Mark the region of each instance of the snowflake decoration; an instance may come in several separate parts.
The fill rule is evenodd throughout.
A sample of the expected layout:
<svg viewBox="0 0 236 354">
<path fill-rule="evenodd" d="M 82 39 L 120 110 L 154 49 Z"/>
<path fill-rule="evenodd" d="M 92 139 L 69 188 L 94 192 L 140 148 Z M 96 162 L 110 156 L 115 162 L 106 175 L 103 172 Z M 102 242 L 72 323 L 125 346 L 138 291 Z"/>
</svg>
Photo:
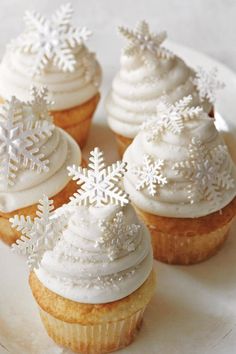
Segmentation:
<svg viewBox="0 0 236 354">
<path fill-rule="evenodd" d="M 37 217 L 35 217 L 33 221 L 29 216 L 25 218 L 24 216 L 15 216 L 9 220 L 11 223 L 13 228 L 22 233 L 21 238 L 17 240 L 15 244 L 12 247 L 13 251 L 20 254 L 27 255 L 28 259 L 27 263 L 28 263 L 30 269 L 38 268 L 41 262 L 43 256 L 46 251 L 53 249 L 53 248 L 60 237 L 63 230 L 66 224 L 67 219 L 61 215 L 57 216 L 53 210 L 54 209 L 52 200 L 49 200 L 47 196 L 43 196 L 42 200 L 39 201 L 38 210 L 36 213 Z"/>
<path fill-rule="evenodd" d="M 92 33 L 84 27 L 82 29 L 76 28 L 71 25 L 71 21 L 73 10 L 70 4 L 65 4 L 60 7 L 51 18 L 50 20 L 45 18 L 37 12 L 31 12 L 27 11 L 25 15 L 25 21 L 26 31 L 13 42 L 13 46 L 23 52 L 28 52 L 36 55 L 35 62 L 32 72 L 33 76 L 41 74 L 47 67 L 51 63 L 62 71 L 69 72 L 74 72 L 76 64 L 75 51 L 74 49 L 82 45 Z"/>
<path fill-rule="evenodd" d="M 225 84 L 217 79 L 218 73 L 218 71 L 216 67 L 212 68 L 209 72 L 205 71 L 202 67 L 199 67 L 193 80 L 193 84 L 196 86 L 199 93 L 200 100 L 202 101 L 206 99 L 213 104 L 215 102 L 216 98 L 216 94 L 217 90 L 225 88 Z"/>
<path fill-rule="evenodd" d="M 101 206 L 109 204 L 119 204 L 123 206 L 128 203 L 128 198 L 125 192 L 119 187 L 119 182 L 126 171 L 126 163 L 118 161 L 110 166 L 106 167 L 105 166 L 103 154 L 97 146 L 93 151 L 90 152 L 89 165 L 88 165 L 90 169 L 74 166 L 68 167 L 69 175 L 73 177 L 73 180 L 77 180 L 77 182 L 80 187 L 71 199 L 71 204 Z"/>
<path fill-rule="evenodd" d="M 48 90 L 46 87 L 42 87 L 39 89 L 33 86 L 31 89 L 31 96 L 32 98 L 29 104 L 31 107 L 32 112 L 34 116 L 35 116 L 39 119 L 46 120 L 50 122 L 52 122 L 52 118 L 49 113 L 49 106 L 53 103 L 48 100 Z"/>
<path fill-rule="evenodd" d="M 54 126 L 45 120 L 29 120 L 29 116 L 25 111 L 26 104 L 19 101 L 14 97 L 1 106 L 0 117 L 0 181 L 4 183 L 6 187 L 14 185 L 18 170 L 21 168 L 28 168 L 32 170 L 36 170 L 37 174 L 43 171 L 48 171 L 48 160 L 44 159 L 44 156 L 35 145 L 37 143 L 51 136 Z"/>
<path fill-rule="evenodd" d="M 147 141 L 154 141 L 160 138 L 161 135 L 167 131 L 169 131 L 175 134 L 179 134 L 183 131 L 185 127 L 185 123 L 194 119 L 199 116 L 202 112 L 202 108 L 198 107 L 188 107 L 192 100 L 192 96 L 190 95 L 180 100 L 173 104 L 170 104 L 166 96 L 163 96 L 161 100 L 157 106 L 157 114 L 158 118 L 154 117 L 150 119 L 143 123 L 142 127 L 147 133 Z"/>
<path fill-rule="evenodd" d="M 87 83 L 91 83 L 96 87 L 98 87 L 100 83 L 100 75 L 96 72 L 97 68 L 97 66 L 93 64 L 96 62 L 96 58 L 95 53 L 89 52 L 87 51 L 82 60 L 83 65 L 85 70 L 85 82 Z"/>
<path fill-rule="evenodd" d="M 140 180 L 138 184 L 136 185 L 136 189 L 139 190 L 144 189 L 146 186 L 148 191 L 151 196 L 155 196 L 157 193 L 157 186 L 158 184 L 161 188 L 162 187 L 166 184 L 167 184 L 167 179 L 163 174 L 164 161 L 159 159 L 157 161 L 153 162 L 151 157 L 148 155 L 144 155 L 144 164 L 141 166 L 135 166 L 133 169 L 133 173 L 137 176 L 138 176 Z"/>
<path fill-rule="evenodd" d="M 142 21 L 138 23 L 135 31 L 129 29 L 124 27 L 119 27 L 118 29 L 121 34 L 127 39 L 129 43 L 127 47 L 124 49 L 124 53 L 128 56 L 141 55 L 143 58 L 144 62 L 149 63 L 154 63 L 157 58 L 169 59 L 175 56 L 172 53 L 161 45 L 167 36 L 165 31 L 155 34 L 150 32 L 148 23 L 146 21 Z"/>
<path fill-rule="evenodd" d="M 197 138 L 193 138 L 191 143 L 188 148 L 189 152 L 189 158 L 188 160 L 176 163 L 173 168 L 176 172 L 176 174 L 188 179 L 190 182 L 188 186 L 188 194 L 191 204 L 202 199 L 205 199 L 209 201 L 214 205 L 215 203 L 220 202 L 224 191 L 235 187 L 235 181 L 229 169 L 228 170 L 222 169 L 222 165 L 228 157 L 228 151 L 226 145 L 220 144 L 211 150 Z"/>
<path fill-rule="evenodd" d="M 95 247 L 99 247 L 104 250 L 108 251 L 108 256 L 111 261 L 119 257 L 119 256 L 122 251 L 126 251 L 131 252 L 135 250 L 136 246 L 137 236 L 140 229 L 140 225 L 136 224 L 131 224 L 127 225 L 125 220 L 124 213 L 120 210 L 112 220 L 113 221 L 104 221 L 104 220 L 100 222 L 99 226 L 102 232 L 102 237 L 96 242 Z"/>
</svg>

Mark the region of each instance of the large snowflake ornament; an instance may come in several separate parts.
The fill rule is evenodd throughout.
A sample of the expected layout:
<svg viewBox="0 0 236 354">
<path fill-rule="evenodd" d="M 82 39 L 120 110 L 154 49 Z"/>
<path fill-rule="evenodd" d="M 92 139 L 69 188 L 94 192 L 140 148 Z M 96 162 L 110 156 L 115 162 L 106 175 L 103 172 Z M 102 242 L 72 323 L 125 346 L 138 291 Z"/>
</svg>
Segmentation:
<svg viewBox="0 0 236 354">
<path fill-rule="evenodd" d="M 30 217 L 19 216 L 17 215 L 10 219 L 13 228 L 22 233 L 22 235 L 12 247 L 14 252 L 28 256 L 28 264 L 30 269 L 38 268 L 45 252 L 53 248 L 60 237 L 65 227 L 67 219 L 62 215 L 58 216 L 53 210 L 53 201 L 48 199 L 45 195 L 39 202 L 37 214 L 33 221 Z"/>
<path fill-rule="evenodd" d="M 126 163 L 119 161 L 105 168 L 103 153 L 97 146 L 93 151 L 90 152 L 89 165 L 89 169 L 76 166 L 68 167 L 69 173 L 77 182 L 80 187 L 71 199 L 71 204 L 100 206 L 110 204 L 119 204 L 123 206 L 128 203 L 128 198 L 125 192 L 120 187 L 119 183 L 121 179 L 126 171 Z"/>
<path fill-rule="evenodd" d="M 213 68 L 209 71 L 204 70 L 202 67 L 199 67 L 196 72 L 195 76 L 193 80 L 194 85 L 196 86 L 199 93 L 199 96 L 202 102 L 205 98 L 206 99 L 213 104 L 215 102 L 216 98 L 216 93 L 219 89 L 223 89 L 225 86 L 224 82 L 219 81 L 217 77 L 218 75 L 218 71 L 216 67 Z"/>
<path fill-rule="evenodd" d="M 136 247 L 137 239 L 138 234 L 140 229 L 140 224 L 127 224 L 125 218 L 124 213 L 120 210 L 111 221 L 106 221 L 102 220 L 99 224 L 99 226 L 102 232 L 102 235 L 96 243 L 95 246 L 107 251 L 108 252 L 108 256 L 111 261 L 119 257 L 123 251 L 130 252 L 134 251 Z"/>
<path fill-rule="evenodd" d="M 1 106 L 0 117 L 0 181 L 4 183 L 6 187 L 14 185 L 18 170 L 24 168 L 28 168 L 37 172 L 48 171 L 48 164 L 49 162 L 40 151 L 36 144 L 40 141 L 42 141 L 51 136 L 54 126 L 46 120 L 30 120 L 28 113 L 26 115 L 25 108 L 26 104 L 19 101 L 14 97 Z"/>
<path fill-rule="evenodd" d="M 35 55 L 35 63 L 32 72 L 33 76 L 41 74 L 50 63 L 57 67 L 61 70 L 67 72 L 73 72 L 76 66 L 75 49 L 80 46 L 82 46 L 91 34 L 84 26 L 82 29 L 76 28 L 71 25 L 71 20 L 73 12 L 72 6 L 68 3 L 60 7 L 51 18 L 50 20 L 45 18 L 37 12 L 31 12 L 27 11 L 25 15 L 25 24 L 26 28 L 24 33 L 19 36 L 17 40 L 13 42 L 13 46 L 23 52 L 28 52 Z"/>
<path fill-rule="evenodd" d="M 202 108 L 198 107 L 191 107 L 189 106 L 192 100 L 192 96 L 190 95 L 180 100 L 173 104 L 169 103 L 169 102 L 166 96 L 163 96 L 157 106 L 157 116 L 149 119 L 143 123 L 142 128 L 144 130 L 148 133 L 146 136 L 148 141 L 154 141 L 159 139 L 162 134 L 169 131 L 175 134 L 179 134 L 183 131 L 185 127 L 185 123 L 194 119 L 199 116 L 202 112 Z"/>
<path fill-rule="evenodd" d="M 133 169 L 133 173 L 139 177 L 139 181 L 136 187 L 137 190 L 141 190 L 145 188 L 147 188 L 148 191 L 151 196 L 155 196 L 157 193 L 157 186 L 162 187 L 166 184 L 168 183 L 166 176 L 164 176 L 164 172 L 163 171 L 165 162 L 163 161 L 165 160 L 158 159 L 157 161 L 153 161 L 151 157 L 148 155 L 144 155 L 144 161 L 143 165 L 139 166 L 134 166 Z"/>
<path fill-rule="evenodd" d="M 165 31 L 156 34 L 150 32 L 148 23 L 146 21 L 142 21 L 138 23 L 138 24 L 135 30 L 131 30 L 122 26 L 118 28 L 119 32 L 128 40 L 129 44 L 124 50 L 124 52 L 127 56 L 140 55 L 142 56 L 144 61 L 148 63 L 155 63 L 156 58 L 160 58 L 169 59 L 175 56 L 170 51 L 163 47 L 161 45 L 167 36 Z"/>
<path fill-rule="evenodd" d="M 226 145 L 222 144 L 217 145 L 214 149 L 210 149 L 197 138 L 193 138 L 191 143 L 188 148 L 189 154 L 189 159 L 174 164 L 173 168 L 176 172 L 176 174 L 188 179 L 190 182 L 187 188 L 189 198 L 191 203 L 194 203 L 200 200 L 207 200 L 214 204 L 221 201 L 224 192 L 235 187 L 235 181 L 229 166 L 225 168 L 222 166 L 228 158 L 228 151 Z"/>
</svg>

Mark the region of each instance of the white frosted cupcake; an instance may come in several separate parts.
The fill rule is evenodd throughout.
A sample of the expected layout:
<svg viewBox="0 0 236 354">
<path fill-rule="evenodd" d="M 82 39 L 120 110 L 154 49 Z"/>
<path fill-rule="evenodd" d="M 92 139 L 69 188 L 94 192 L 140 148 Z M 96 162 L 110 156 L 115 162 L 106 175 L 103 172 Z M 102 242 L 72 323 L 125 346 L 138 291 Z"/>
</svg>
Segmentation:
<svg viewBox="0 0 236 354">
<path fill-rule="evenodd" d="M 8 46 L 2 60 L 0 67 L 0 95 L 4 101 L 14 95 L 19 99 L 26 101 L 30 99 L 30 93 L 29 89 L 32 84 L 37 87 L 47 85 L 50 99 L 54 102 L 51 113 L 53 114 L 55 124 L 68 131 L 82 147 L 86 142 L 92 117 L 100 97 L 98 90 L 101 82 L 101 69 L 94 54 L 89 51 L 85 44 L 85 42 L 92 33 L 85 28 L 76 28 L 71 23 L 71 19 L 73 11 L 70 4 L 66 4 L 61 6 L 53 15 L 49 20 L 38 13 L 26 11 L 24 20 L 25 22 L 25 31 Z"/>
<path fill-rule="evenodd" d="M 236 169 L 225 144 L 215 127 L 214 122 L 200 107 L 187 107 L 192 97 L 188 96 L 174 105 L 164 101 L 158 108 L 157 118 L 146 122 L 141 130 L 124 154 L 124 159 L 128 164 L 129 168 L 124 180 L 125 190 L 129 195 L 136 210 L 148 226 L 152 235 L 154 254 L 155 258 L 165 262 L 179 264 L 187 264 L 199 262 L 211 256 L 218 250 L 225 240 L 236 213 Z"/>
<path fill-rule="evenodd" d="M 141 324 L 144 311 L 153 294 L 155 286 L 155 276 L 152 270 L 153 260 L 149 231 L 137 217 L 132 206 L 128 204 L 127 195 L 119 188 L 119 182 L 125 171 L 125 163 L 118 162 L 109 167 L 105 167 L 102 153 L 96 148 L 91 153 L 89 170 L 74 166 L 69 169 L 70 173 L 81 186 L 71 199 L 70 203 L 55 212 L 51 211 L 49 217 L 47 212 L 53 208 L 49 200 L 44 197 L 39 208 L 41 212 L 40 217 L 43 222 L 43 228 L 35 240 L 34 235 L 35 227 L 39 220 L 31 221 L 31 225 L 24 219 L 16 217 L 11 220 L 13 226 L 23 231 L 28 238 L 23 237 L 13 249 L 30 255 L 28 261 L 32 271 L 30 275 L 30 285 L 34 296 L 39 306 L 41 318 L 50 337 L 57 343 L 79 353 L 105 353 L 117 350 L 129 344 L 133 339 Z M 29 246 L 33 240 L 33 248 Z"/>
<path fill-rule="evenodd" d="M 46 90 L 39 93 L 34 88 L 32 92 L 33 96 L 32 101 L 27 103 L 20 101 L 14 97 L 0 106 L 0 238 L 9 244 L 13 243 L 20 234 L 11 228 L 8 219 L 15 214 L 19 214 L 35 216 L 37 208 L 36 204 L 43 193 L 47 193 L 51 197 L 53 197 L 54 203 L 58 207 L 67 202 L 70 195 L 76 190 L 76 184 L 68 177 L 66 169 L 67 165 L 71 163 L 81 163 L 81 153 L 80 149 L 74 140 L 65 132 L 59 128 L 55 127 L 47 110 Z"/>
<path fill-rule="evenodd" d="M 223 86 L 217 79 L 217 71 L 214 69 L 208 73 L 201 68 L 196 72 L 192 69 L 180 58 L 162 46 L 162 44 L 166 37 L 166 32 L 161 32 L 156 34 L 150 32 L 149 26 L 145 21 L 141 21 L 135 30 L 130 30 L 120 26 L 119 31 L 128 41 L 128 45 L 123 51 L 121 57 L 121 67 L 114 79 L 112 84 L 112 88 L 107 98 L 106 105 L 106 109 L 108 117 L 108 124 L 115 134 L 121 155 L 137 134 L 142 123 L 155 115 L 157 105 L 162 95 L 167 95 L 171 104 L 190 94 L 192 95 L 192 106 L 197 105 L 202 107 L 209 115 L 213 115 L 213 105 L 215 98 L 215 90 Z"/>
</svg>

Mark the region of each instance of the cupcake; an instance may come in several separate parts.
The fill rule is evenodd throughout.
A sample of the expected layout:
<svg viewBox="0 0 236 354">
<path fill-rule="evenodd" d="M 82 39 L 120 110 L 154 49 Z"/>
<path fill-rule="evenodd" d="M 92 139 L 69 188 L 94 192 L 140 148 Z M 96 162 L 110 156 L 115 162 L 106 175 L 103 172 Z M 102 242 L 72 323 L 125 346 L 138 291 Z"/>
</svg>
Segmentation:
<svg viewBox="0 0 236 354">
<path fill-rule="evenodd" d="M 138 214 L 150 229 L 155 258 L 164 262 L 176 264 L 190 264 L 200 262 L 215 254 L 225 241 L 236 212 L 236 170 L 223 139 L 215 127 L 214 122 L 200 107 L 188 107 L 192 96 L 188 96 L 172 105 L 163 99 L 157 110 L 157 119 L 152 119 L 146 122 L 124 154 L 124 161 L 128 163 L 129 168 L 124 180 L 124 186 Z"/>
<path fill-rule="evenodd" d="M 89 51 L 85 44 L 91 33 L 84 27 L 80 29 L 75 27 L 71 23 L 71 19 L 73 12 L 72 8 L 70 4 L 66 4 L 61 6 L 49 20 L 38 13 L 26 11 L 25 16 L 25 31 L 8 46 L 2 60 L 0 67 L 0 95 L 3 101 L 13 96 L 25 101 L 30 100 L 30 94 L 29 89 L 32 84 L 37 87 L 47 86 L 49 91 L 49 97 L 54 103 L 51 109 L 51 113 L 54 118 L 54 123 L 65 130 L 79 143 L 81 148 L 85 145 L 89 131 L 90 123 L 100 97 L 99 88 L 101 81 L 101 69 L 96 59 L 95 54 Z"/>
<path fill-rule="evenodd" d="M 166 37 L 166 32 L 161 32 L 156 34 L 150 32 L 149 26 L 145 21 L 141 21 L 134 31 L 123 27 L 119 27 L 119 32 L 123 35 L 128 42 L 128 46 L 123 50 L 121 57 L 121 68 L 115 77 L 112 84 L 112 88 L 106 100 L 106 108 L 109 126 L 114 133 L 118 144 L 119 151 L 121 155 L 137 134 L 141 125 L 145 120 L 155 116 L 156 107 L 162 95 L 168 95 L 169 101 L 173 103 L 191 94 L 193 106 L 200 105 L 209 115 L 213 115 L 213 106 L 216 90 L 224 86 L 217 80 L 217 70 L 214 68 L 208 72 L 199 67 L 196 72 L 191 68 L 180 58 L 162 46 L 162 44 Z"/>
<path fill-rule="evenodd" d="M 37 208 L 37 203 L 43 192 L 53 198 L 56 208 L 67 202 L 72 193 L 76 190 L 76 184 L 68 178 L 66 169 L 67 165 L 73 163 L 81 164 L 81 153 L 80 149 L 74 140 L 64 131 L 54 126 L 52 119 L 47 110 L 46 89 L 38 93 L 36 89 L 33 89 L 31 102 L 25 103 L 13 97 L 0 106 L 0 238 L 7 243 L 10 244 L 16 241 L 20 234 L 11 228 L 8 219 L 14 214 L 25 215 L 35 217 Z"/>
<path fill-rule="evenodd" d="M 29 281 L 33 295 L 39 307 L 40 315 L 44 325 L 50 337 L 58 344 L 80 353 L 105 353 L 117 350 L 129 344 L 133 339 L 141 324 L 144 311 L 153 294 L 155 286 L 155 276 L 152 269 L 153 263 L 152 251 L 149 232 L 142 222 L 138 219 L 132 207 L 128 202 L 127 195 L 120 189 L 119 182 L 125 171 L 125 163 L 118 162 L 109 167 L 105 167 L 102 153 L 96 148 L 91 153 L 89 170 L 74 166 L 69 168 L 70 174 L 81 186 L 71 199 L 70 203 L 54 211 L 51 203 L 46 196 L 41 200 L 39 208 L 40 212 L 38 217 L 34 221 L 17 216 L 11 220 L 13 226 L 22 231 L 24 235 L 14 246 L 14 250 L 28 255 L 28 261 L 31 271 Z M 44 225 L 38 231 L 37 224 Z"/>
</svg>

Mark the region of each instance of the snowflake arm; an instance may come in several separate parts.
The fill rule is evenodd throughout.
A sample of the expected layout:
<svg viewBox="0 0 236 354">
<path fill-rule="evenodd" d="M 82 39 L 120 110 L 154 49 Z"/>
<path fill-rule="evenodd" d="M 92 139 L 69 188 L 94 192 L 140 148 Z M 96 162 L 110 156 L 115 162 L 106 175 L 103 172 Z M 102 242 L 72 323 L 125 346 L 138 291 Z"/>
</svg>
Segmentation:
<svg viewBox="0 0 236 354">
<path fill-rule="evenodd" d="M 218 73 L 218 71 L 216 67 L 212 68 L 211 70 L 207 72 L 201 67 L 199 67 L 196 72 L 195 77 L 193 80 L 193 83 L 196 87 L 199 93 L 200 100 L 203 101 L 206 99 L 211 103 L 213 104 L 215 102 L 216 98 L 216 93 L 219 89 L 223 89 L 225 86 L 225 84 L 217 79 Z"/>
<path fill-rule="evenodd" d="M 88 165 L 89 169 L 74 166 L 68 167 L 69 175 L 76 181 L 80 187 L 71 199 L 71 203 L 82 205 L 91 205 L 100 206 L 110 204 L 119 204 L 123 206 L 128 203 L 128 198 L 125 192 L 120 188 L 119 183 L 126 171 L 126 163 L 122 162 L 117 162 L 105 168 L 103 153 L 96 147 L 90 154 L 89 163 Z"/>
<path fill-rule="evenodd" d="M 16 229 L 23 234 L 16 242 L 12 247 L 13 251 L 17 253 L 23 254 L 28 256 L 28 264 L 31 270 L 39 267 L 43 256 L 46 251 L 53 249 L 53 248 L 61 235 L 66 223 L 66 217 L 60 216 L 59 218 L 53 211 L 53 201 L 48 199 L 48 197 L 44 196 L 39 202 L 38 209 L 36 213 L 36 216 L 33 221 L 30 217 L 18 216 L 17 215 L 9 220 L 11 223 L 13 228 L 17 228 Z"/>
</svg>

